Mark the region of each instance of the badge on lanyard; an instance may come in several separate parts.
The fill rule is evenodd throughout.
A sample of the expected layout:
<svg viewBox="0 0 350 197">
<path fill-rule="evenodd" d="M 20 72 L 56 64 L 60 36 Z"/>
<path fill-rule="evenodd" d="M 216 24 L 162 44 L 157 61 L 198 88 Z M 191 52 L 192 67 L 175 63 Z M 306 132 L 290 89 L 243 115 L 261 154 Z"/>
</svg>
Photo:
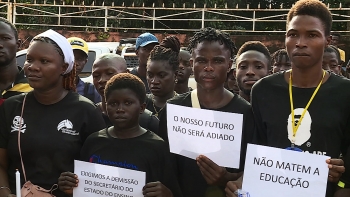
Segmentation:
<svg viewBox="0 0 350 197">
<path fill-rule="evenodd" d="M 303 111 L 299 120 L 297 124 L 295 126 L 295 119 L 293 99 L 292 90 L 292 70 L 290 71 L 289 84 L 289 93 L 291 110 L 292 122 L 291 126 L 292 128 L 293 133 L 293 137 L 291 141 L 291 146 L 286 148 L 287 150 L 291 150 L 301 152 L 303 151 L 299 148 L 295 146 L 295 138 L 299 127 L 304 117 L 304 116 L 318 91 L 321 86 L 326 73 L 327 72 L 323 70 L 323 74 L 322 78 L 317 87 L 313 93 L 311 97 Z"/>
</svg>

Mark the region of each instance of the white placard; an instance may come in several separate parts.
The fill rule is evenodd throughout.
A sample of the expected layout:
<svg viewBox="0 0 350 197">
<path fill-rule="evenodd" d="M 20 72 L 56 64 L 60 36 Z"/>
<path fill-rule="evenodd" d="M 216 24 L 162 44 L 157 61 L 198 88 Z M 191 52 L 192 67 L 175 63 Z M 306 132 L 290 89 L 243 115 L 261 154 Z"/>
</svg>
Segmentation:
<svg viewBox="0 0 350 197">
<path fill-rule="evenodd" d="M 242 132 L 243 114 L 239 114 L 193 108 L 170 104 L 167 104 L 167 122 L 168 136 L 170 147 L 170 152 L 195 159 L 200 155 L 204 155 L 220 166 L 235 168 L 239 168 Z"/>
<path fill-rule="evenodd" d="M 75 160 L 74 163 L 75 174 L 77 175 L 79 180 L 78 187 L 74 188 L 73 193 L 73 197 L 119 197 L 130 196 L 137 197 L 143 197 L 142 189 L 145 185 L 146 174 L 144 172 L 132 170 L 104 165 L 85 162 Z"/>
<path fill-rule="evenodd" d="M 329 171 L 327 162 L 325 161 L 330 158 L 326 156 L 288 150 L 263 146 L 248 144 L 244 172 L 242 189 L 250 194 L 250 197 L 264 196 L 273 197 L 309 197 L 313 196 L 318 197 L 325 196 L 327 185 L 328 171 Z"/>
</svg>

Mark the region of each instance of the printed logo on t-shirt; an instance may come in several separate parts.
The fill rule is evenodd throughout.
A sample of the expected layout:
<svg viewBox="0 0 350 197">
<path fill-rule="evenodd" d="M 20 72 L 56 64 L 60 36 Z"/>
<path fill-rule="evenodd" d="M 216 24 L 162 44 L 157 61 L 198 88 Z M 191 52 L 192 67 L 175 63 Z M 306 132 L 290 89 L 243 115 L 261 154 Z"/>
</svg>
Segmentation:
<svg viewBox="0 0 350 197">
<path fill-rule="evenodd" d="M 138 167 L 136 165 L 129 163 L 125 161 L 114 161 L 102 159 L 101 158 L 99 155 L 93 155 L 89 158 L 89 162 L 91 163 L 95 163 L 107 165 L 112 166 L 125 168 L 129 169 L 138 170 Z"/>
<path fill-rule="evenodd" d="M 20 116 L 15 116 L 13 120 L 13 125 L 11 127 L 11 132 L 18 131 L 20 130 L 23 134 L 25 132 L 26 128 L 26 124 L 24 123 L 24 119 Z"/>
<path fill-rule="evenodd" d="M 297 131 L 296 135 L 294 139 L 295 140 L 294 144 L 298 146 L 300 146 L 309 140 L 311 136 L 311 127 L 312 119 L 309 112 L 307 110 L 300 125 Z M 290 114 L 287 121 L 288 121 L 287 127 L 288 131 L 288 138 L 292 143 L 293 136 L 292 119 L 292 115 Z M 295 123 L 294 121 L 294 126 L 296 126 L 300 120 L 300 118 L 304 110 L 304 108 L 298 108 L 294 110 L 294 117 Z"/>
<path fill-rule="evenodd" d="M 67 119 L 62 121 L 58 124 L 57 129 L 57 130 L 62 132 L 63 133 L 73 135 L 79 135 L 79 133 L 75 130 L 73 130 L 73 126 L 72 122 Z"/>
</svg>

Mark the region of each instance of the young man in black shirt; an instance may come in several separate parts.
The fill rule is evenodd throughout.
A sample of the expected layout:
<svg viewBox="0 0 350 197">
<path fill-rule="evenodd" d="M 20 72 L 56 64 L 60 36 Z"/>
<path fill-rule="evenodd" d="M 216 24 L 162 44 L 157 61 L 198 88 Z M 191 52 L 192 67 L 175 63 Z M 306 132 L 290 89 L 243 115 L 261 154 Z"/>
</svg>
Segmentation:
<svg viewBox="0 0 350 197">
<path fill-rule="evenodd" d="M 146 89 L 146 93 L 150 93 L 147 80 L 146 77 L 146 73 L 147 61 L 150 53 L 154 47 L 155 45 L 159 44 L 158 40 L 153 34 L 149 33 L 146 33 L 139 35 L 136 41 L 136 55 L 138 56 L 139 66 L 131 71 L 131 74 L 133 74 L 137 76 L 142 80 L 145 85 Z"/>
<path fill-rule="evenodd" d="M 236 72 L 236 76 L 239 89 L 240 89 L 239 94 L 242 97 L 247 101 L 250 102 L 250 94 L 252 86 L 260 79 L 268 75 L 271 68 L 271 59 L 270 54 L 268 50 L 264 44 L 258 41 L 249 41 L 244 43 L 238 51 L 236 59 L 236 63 L 237 67 Z"/>
<path fill-rule="evenodd" d="M 190 62 L 191 55 L 188 51 L 182 50 L 181 49 L 178 55 L 179 57 L 179 66 L 176 77 L 175 84 L 175 92 L 179 94 L 185 93 L 191 91 L 192 89 L 193 88 L 189 87 L 189 79 L 192 73 L 192 68 Z"/>
<path fill-rule="evenodd" d="M 21 67 L 18 66 L 16 60 L 16 53 L 22 42 L 18 39 L 18 35 L 16 27 L 5 18 L 0 17 L 0 106 L 4 100 L 10 97 L 24 92 L 28 92 L 32 90 L 27 81 L 25 77 L 24 72 Z"/>
<path fill-rule="evenodd" d="M 221 197 L 225 196 L 224 187 L 229 180 L 236 180 L 240 175 L 245 160 L 246 144 L 252 140 L 254 125 L 253 117 L 250 104 L 239 96 L 232 93 L 224 88 L 227 73 L 231 70 L 232 58 L 234 54 L 234 44 L 227 33 L 211 28 L 203 28 L 190 39 L 189 50 L 192 54 L 192 58 L 190 61 L 193 66 L 194 76 L 197 83 L 197 95 L 200 107 L 204 109 L 233 113 L 243 114 L 243 126 L 240 169 L 233 169 L 221 167 L 216 164 L 204 155 L 201 155 L 195 160 L 179 155 L 174 155 L 175 159 L 174 165 L 175 165 L 182 193 L 186 197 Z M 188 107 L 192 107 L 191 96 L 191 92 L 179 95 L 168 101 L 169 103 Z M 163 113 L 160 118 L 160 129 L 163 139 L 167 140 L 167 126 L 166 113 Z"/>
<path fill-rule="evenodd" d="M 323 70 L 322 63 L 324 50 L 331 40 L 330 31 L 332 24 L 332 16 L 326 6 L 318 0 L 301 0 L 296 3 L 288 13 L 287 22 L 287 30 L 285 39 L 286 49 L 293 65 L 291 70 L 278 73 L 263 79 L 256 83 L 252 90 L 251 100 L 258 131 L 256 135 L 256 142 L 263 145 L 274 147 L 330 156 L 332 159 L 327 160 L 329 172 L 327 191 L 326 197 L 333 197 L 336 184 L 344 170 L 344 164 L 342 160 L 332 158 L 339 158 L 340 153 L 346 154 L 350 141 L 350 91 L 343 92 L 350 89 L 350 81 L 334 74 Z"/>
<path fill-rule="evenodd" d="M 90 135 L 84 144 L 81 153 L 81 160 L 83 161 L 108 165 L 140 171 L 146 172 L 146 184 L 143 189 L 144 196 L 157 197 L 182 197 L 170 160 L 170 154 L 167 144 L 158 136 L 152 132 L 141 127 L 138 123 L 139 115 L 145 110 L 145 100 L 146 96 L 144 83 L 137 77 L 128 73 L 122 73 L 112 77 L 107 83 L 105 92 L 105 96 L 107 104 L 107 113 L 114 126 L 102 130 L 94 134 Z M 77 186 L 78 180 L 78 176 L 70 172 L 61 173 L 58 184 L 61 190 L 68 194 L 72 194 L 72 189 Z"/>
</svg>

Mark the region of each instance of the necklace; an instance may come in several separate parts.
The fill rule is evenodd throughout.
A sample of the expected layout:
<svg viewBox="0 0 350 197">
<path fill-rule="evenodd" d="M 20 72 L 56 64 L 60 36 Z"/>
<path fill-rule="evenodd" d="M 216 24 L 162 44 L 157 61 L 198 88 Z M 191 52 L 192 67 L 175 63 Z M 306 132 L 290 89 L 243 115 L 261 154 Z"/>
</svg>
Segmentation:
<svg viewBox="0 0 350 197">
<path fill-rule="evenodd" d="M 291 147 L 292 148 L 294 148 L 295 143 L 295 139 L 297 131 L 303 119 L 306 112 L 314 98 L 322 84 L 324 78 L 326 73 L 327 72 L 323 70 L 323 74 L 322 78 L 317 87 L 313 93 L 305 108 L 304 109 L 298 122 L 296 126 L 295 124 L 294 109 L 293 101 L 292 88 L 292 71 L 290 72 L 289 83 L 289 93 L 291 110 L 292 122 L 291 127 L 292 125 L 293 137 Z"/>
<path fill-rule="evenodd" d="M 155 113 L 154 115 L 157 117 L 158 117 L 160 112 L 163 110 L 166 105 L 164 103 L 164 106 L 159 109 L 159 111 L 156 109 L 154 96 L 152 93 L 152 102 Z M 173 96 L 170 98 L 172 98 L 178 94 L 174 91 Z"/>
</svg>

